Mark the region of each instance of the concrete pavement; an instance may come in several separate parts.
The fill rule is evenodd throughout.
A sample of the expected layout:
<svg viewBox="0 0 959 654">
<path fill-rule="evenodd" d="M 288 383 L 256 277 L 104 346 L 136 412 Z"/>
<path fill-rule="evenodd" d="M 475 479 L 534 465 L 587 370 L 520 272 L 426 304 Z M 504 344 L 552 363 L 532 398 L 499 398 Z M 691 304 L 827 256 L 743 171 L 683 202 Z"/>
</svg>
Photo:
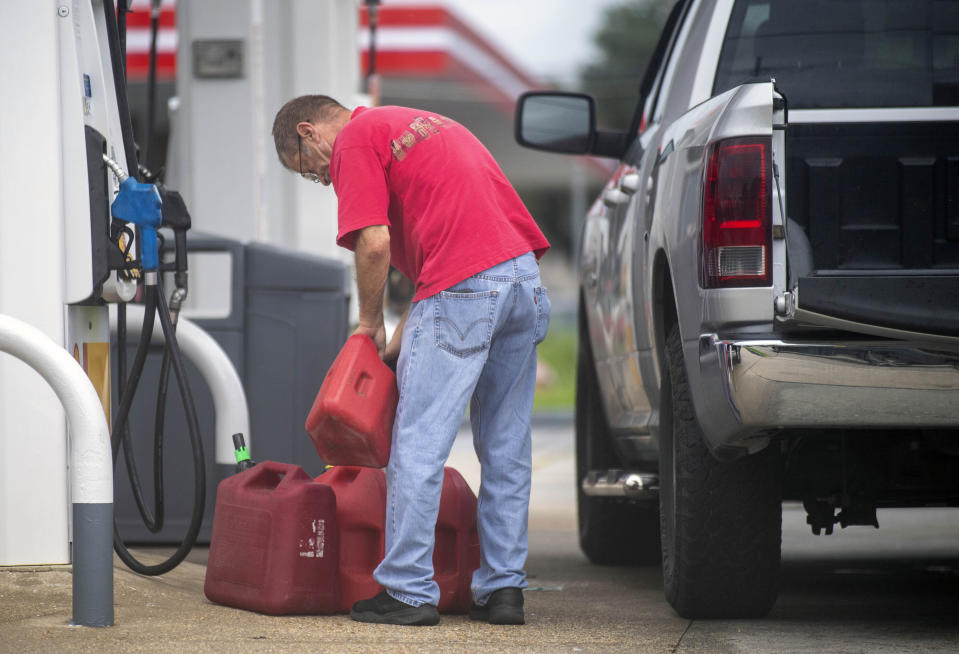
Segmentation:
<svg viewBox="0 0 959 654">
<path fill-rule="evenodd" d="M 572 427 L 569 421 L 557 421 L 534 428 L 534 478 L 530 526 L 529 589 L 526 594 L 528 624 L 519 628 L 472 623 L 464 616 L 445 616 L 436 628 L 402 628 L 354 623 L 345 616 L 270 617 L 212 604 L 202 595 L 206 550 L 195 550 L 188 562 L 161 578 L 140 578 L 118 563 L 115 572 L 116 626 L 104 629 L 70 627 L 71 581 L 69 569 L 0 570 L 0 654 L 54 652 L 302 652 L 631 652 L 635 653 L 758 652 L 959 652 L 959 509 L 880 510 L 880 531 L 861 526 L 839 531 L 832 537 L 812 536 L 799 505 L 784 506 L 783 567 L 780 597 L 768 619 L 745 621 L 690 621 L 679 618 L 664 601 L 659 567 L 615 568 L 589 565 L 578 549 L 576 537 Z M 469 437 L 465 433 L 456 441 L 450 461 L 475 488 L 479 474 Z"/>
<path fill-rule="evenodd" d="M 364 652 L 648 652 L 671 652 L 689 623 L 677 617 L 663 601 L 658 569 L 598 568 L 587 563 L 576 543 L 570 422 L 561 421 L 555 425 L 537 428 L 534 435 L 534 479 L 531 522 L 531 553 L 528 564 L 530 589 L 526 593 L 527 625 L 518 628 L 471 622 L 466 616 L 443 616 L 440 626 L 429 628 L 405 628 L 355 623 L 346 616 L 305 616 L 271 617 L 212 604 L 203 595 L 206 550 L 196 550 L 187 562 L 160 578 L 147 578 L 134 574 L 117 561 L 115 569 L 116 626 L 102 629 L 71 627 L 71 576 L 68 568 L 0 570 L 0 653 L 92 652 L 295 652 L 299 651 Z M 464 433 L 458 439 L 449 463 L 461 471 L 475 490 L 478 484 L 478 470 L 469 437 Z"/>
</svg>

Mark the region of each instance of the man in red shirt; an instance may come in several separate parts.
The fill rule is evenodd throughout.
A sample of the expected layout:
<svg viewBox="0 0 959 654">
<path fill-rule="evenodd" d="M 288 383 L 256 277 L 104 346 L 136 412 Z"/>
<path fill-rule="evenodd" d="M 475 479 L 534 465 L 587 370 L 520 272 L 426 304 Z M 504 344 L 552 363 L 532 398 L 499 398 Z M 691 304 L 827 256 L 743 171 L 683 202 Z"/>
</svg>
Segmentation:
<svg viewBox="0 0 959 654">
<path fill-rule="evenodd" d="M 433 539 L 445 464 L 467 405 L 482 473 L 477 507 L 482 566 L 473 574 L 471 618 L 498 624 L 522 624 L 531 461 L 530 420 L 535 383 L 536 345 L 545 338 L 551 308 L 535 262 L 550 246 L 489 152 L 468 130 L 449 118 L 427 111 L 394 106 L 349 110 L 327 96 L 303 96 L 287 102 L 277 115 L 272 130 L 281 164 L 312 181 L 333 186 L 338 198 L 338 244 L 354 251 L 359 299 L 359 324 L 354 333 L 370 335 L 385 361 L 397 359 L 397 380 L 400 392 L 387 477 L 386 553 L 373 576 L 386 589 L 374 598 L 355 603 L 351 615 L 355 620 L 393 624 L 436 625 L 439 594 L 432 570 Z M 389 343 L 386 339 L 383 315 L 384 289 L 391 263 L 415 284 L 414 299 Z"/>
</svg>

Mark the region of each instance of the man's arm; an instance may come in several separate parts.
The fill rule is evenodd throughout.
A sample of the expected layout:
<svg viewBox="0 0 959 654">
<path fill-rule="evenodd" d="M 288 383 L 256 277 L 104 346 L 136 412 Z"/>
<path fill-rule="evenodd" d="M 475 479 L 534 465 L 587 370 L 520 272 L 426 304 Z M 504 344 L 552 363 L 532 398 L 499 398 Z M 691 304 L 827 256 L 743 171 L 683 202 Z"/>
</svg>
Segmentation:
<svg viewBox="0 0 959 654">
<path fill-rule="evenodd" d="M 389 228 L 384 225 L 373 225 L 357 231 L 355 246 L 355 262 L 357 279 L 359 310 L 359 325 L 353 332 L 367 335 L 372 338 L 382 358 L 386 347 L 383 308 L 384 290 L 389 272 L 390 260 L 390 239 Z"/>
</svg>

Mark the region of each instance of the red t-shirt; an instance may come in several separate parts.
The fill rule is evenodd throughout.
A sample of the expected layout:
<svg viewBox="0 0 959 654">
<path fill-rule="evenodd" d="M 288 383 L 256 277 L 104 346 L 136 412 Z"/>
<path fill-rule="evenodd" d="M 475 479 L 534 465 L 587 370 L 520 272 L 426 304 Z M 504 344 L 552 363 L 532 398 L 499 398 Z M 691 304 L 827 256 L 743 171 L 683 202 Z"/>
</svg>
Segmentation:
<svg viewBox="0 0 959 654">
<path fill-rule="evenodd" d="M 356 230 L 373 225 L 390 226 L 391 263 L 416 285 L 414 301 L 424 299 L 498 263 L 533 250 L 538 259 L 550 245 L 487 149 L 464 127 L 446 117 L 426 111 L 394 106 L 372 108 L 358 107 L 333 144 L 330 169 L 331 181 L 338 197 L 338 244 L 351 250 L 355 247 Z"/>
</svg>

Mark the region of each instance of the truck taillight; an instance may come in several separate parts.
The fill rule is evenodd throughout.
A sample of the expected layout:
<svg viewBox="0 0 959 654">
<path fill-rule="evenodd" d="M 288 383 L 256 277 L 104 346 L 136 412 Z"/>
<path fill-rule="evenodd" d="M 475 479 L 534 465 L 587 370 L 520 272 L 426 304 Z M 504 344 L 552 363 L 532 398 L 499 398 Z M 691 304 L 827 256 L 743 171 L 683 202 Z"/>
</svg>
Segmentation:
<svg viewBox="0 0 959 654">
<path fill-rule="evenodd" d="M 771 285 L 771 190 L 769 186 L 771 141 L 767 136 L 723 140 L 711 145 L 707 153 L 703 203 L 701 281 L 703 288 L 714 288 Z"/>
</svg>

